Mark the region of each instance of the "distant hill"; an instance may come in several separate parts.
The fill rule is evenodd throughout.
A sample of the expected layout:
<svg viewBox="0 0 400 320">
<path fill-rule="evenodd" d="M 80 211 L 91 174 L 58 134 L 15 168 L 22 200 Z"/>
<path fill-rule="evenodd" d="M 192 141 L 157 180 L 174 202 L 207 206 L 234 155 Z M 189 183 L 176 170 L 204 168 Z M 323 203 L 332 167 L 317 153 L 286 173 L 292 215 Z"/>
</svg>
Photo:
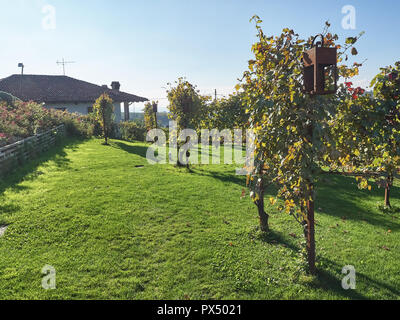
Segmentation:
<svg viewBox="0 0 400 320">
<path fill-rule="evenodd" d="M 169 123 L 168 114 L 167 112 L 158 112 L 157 115 L 157 122 L 163 127 L 167 127 Z M 144 113 L 142 112 L 130 112 L 130 121 L 137 120 L 144 120 Z M 124 119 L 124 112 L 121 112 L 121 119 Z"/>
</svg>

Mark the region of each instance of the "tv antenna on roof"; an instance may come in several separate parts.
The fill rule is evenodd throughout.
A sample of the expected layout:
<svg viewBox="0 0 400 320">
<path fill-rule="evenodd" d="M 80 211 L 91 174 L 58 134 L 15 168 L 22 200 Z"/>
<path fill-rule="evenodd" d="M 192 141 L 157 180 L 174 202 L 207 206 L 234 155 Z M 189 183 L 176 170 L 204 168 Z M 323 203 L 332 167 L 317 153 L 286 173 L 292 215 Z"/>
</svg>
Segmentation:
<svg viewBox="0 0 400 320">
<path fill-rule="evenodd" d="M 58 64 L 56 65 L 62 65 L 63 67 L 63 74 L 65 77 L 65 65 L 68 64 L 76 63 L 73 61 L 65 61 L 63 57 L 62 60 L 63 61 L 59 61 L 55 62 Z"/>
</svg>

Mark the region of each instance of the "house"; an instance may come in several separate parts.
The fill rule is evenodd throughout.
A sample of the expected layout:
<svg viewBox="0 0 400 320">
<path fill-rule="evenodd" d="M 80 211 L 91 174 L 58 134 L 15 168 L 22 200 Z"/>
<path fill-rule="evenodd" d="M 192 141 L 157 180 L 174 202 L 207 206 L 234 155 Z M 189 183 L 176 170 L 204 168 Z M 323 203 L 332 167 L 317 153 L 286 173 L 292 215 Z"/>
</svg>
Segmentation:
<svg viewBox="0 0 400 320">
<path fill-rule="evenodd" d="M 121 104 L 124 104 L 124 110 L 125 120 L 129 120 L 129 104 L 136 102 L 141 102 L 148 101 L 148 99 L 120 91 L 120 83 L 116 81 L 112 82 L 110 89 L 106 85 L 100 86 L 66 76 L 50 75 L 12 75 L 8 77 L 0 80 L 0 90 L 8 93 L 24 101 L 34 101 L 38 103 L 43 103 L 45 107 L 61 110 L 65 110 L 72 113 L 88 114 L 92 111 L 92 107 L 95 101 L 100 95 L 104 93 L 108 94 L 114 103 L 115 122 L 121 121 Z"/>
</svg>

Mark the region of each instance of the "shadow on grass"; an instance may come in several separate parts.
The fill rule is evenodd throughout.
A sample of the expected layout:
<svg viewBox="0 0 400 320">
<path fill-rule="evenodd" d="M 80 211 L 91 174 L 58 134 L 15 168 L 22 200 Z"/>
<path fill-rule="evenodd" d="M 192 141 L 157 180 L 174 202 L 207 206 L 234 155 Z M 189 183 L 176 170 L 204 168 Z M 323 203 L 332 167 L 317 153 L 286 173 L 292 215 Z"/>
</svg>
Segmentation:
<svg viewBox="0 0 400 320">
<path fill-rule="evenodd" d="M 259 231 L 257 235 L 257 239 L 269 244 L 274 245 L 280 244 L 296 252 L 300 252 L 300 248 L 296 245 L 289 241 L 287 239 L 283 234 L 274 230 L 271 230 L 267 232 L 263 232 Z"/>
<path fill-rule="evenodd" d="M 349 220 L 364 221 L 372 225 L 394 230 L 400 229 L 400 224 L 389 215 L 384 213 L 380 214 L 373 211 L 379 211 L 377 205 L 377 210 L 368 210 L 368 207 L 360 203 L 360 199 L 370 199 L 377 196 L 383 202 L 383 190 L 374 186 L 371 191 L 358 189 L 354 178 L 339 176 L 328 176 L 330 178 L 319 181 L 316 190 L 316 207 L 321 213 L 326 214 L 340 218 L 344 217 Z M 400 188 L 393 186 L 391 190 L 392 198 L 397 198 L 400 194 Z"/>
<path fill-rule="evenodd" d="M 234 173 L 228 172 L 230 173 L 223 173 L 220 171 L 213 171 L 209 169 L 211 168 L 207 168 L 207 172 L 197 168 L 192 168 L 191 171 L 195 174 L 206 177 L 211 177 L 209 178 L 217 179 L 225 183 L 232 183 L 242 185 L 245 189 L 246 185 L 246 178 L 245 176 L 237 175 Z"/>
<path fill-rule="evenodd" d="M 332 260 L 319 256 L 317 258 L 318 264 L 323 265 L 317 269 L 317 273 L 311 282 L 307 282 L 307 286 L 314 289 L 320 289 L 327 292 L 331 292 L 344 298 L 360 300 L 369 299 L 357 289 L 357 283 L 363 283 L 362 287 L 367 286 L 375 289 L 379 292 L 384 291 L 395 300 L 400 296 L 400 290 L 382 281 L 376 280 L 356 270 L 356 289 L 354 290 L 350 289 L 346 290 L 341 286 L 342 280 L 345 275 L 341 273 L 343 267 Z M 264 242 L 273 245 L 281 245 L 292 250 L 297 254 L 300 255 L 301 248 L 297 245 L 287 239 L 282 233 L 272 230 L 268 232 L 261 232 L 259 227 L 255 227 L 249 234 L 249 237 L 255 240 Z"/>
<path fill-rule="evenodd" d="M 341 285 L 341 280 L 340 276 L 336 276 L 325 269 L 342 271 L 342 267 L 340 267 L 332 261 L 317 257 L 317 262 L 323 261 L 324 269 L 321 268 L 317 269 L 317 273 L 311 282 L 307 282 L 305 286 L 315 289 L 320 289 L 327 292 L 332 292 L 345 298 L 362 300 L 367 298 L 355 290 L 344 290 Z M 287 240 L 284 235 L 276 231 L 272 230 L 268 232 L 261 232 L 258 227 L 249 234 L 251 238 L 273 245 L 282 245 L 294 251 L 298 255 L 300 255 L 301 248 Z M 358 272 L 356 277 L 362 277 Z M 300 272 L 306 272 L 304 269 Z"/>
<path fill-rule="evenodd" d="M 382 209 L 378 204 L 376 209 L 368 210 L 368 206 L 362 205 L 359 200 L 363 198 L 370 201 L 374 197 L 378 198 L 383 204 L 384 190 L 373 186 L 372 191 L 364 190 L 359 190 L 354 178 L 349 177 L 329 175 L 323 177 L 318 183 L 316 187 L 316 210 L 321 213 L 340 218 L 346 217 L 349 220 L 364 221 L 372 225 L 383 227 L 387 229 L 396 230 L 400 230 L 400 221 L 393 220 L 396 214 L 400 213 L 400 208 L 393 205 L 393 209 Z M 224 173 L 220 171 L 214 171 L 208 167 L 205 171 L 197 168 L 191 170 L 195 174 L 213 178 L 226 183 L 233 183 L 246 187 L 245 177 L 237 175 L 233 172 Z M 396 186 L 392 186 L 391 191 L 391 199 L 398 199 L 400 195 L 400 188 Z M 276 193 L 276 187 L 270 184 L 265 190 L 265 197 Z"/>
<path fill-rule="evenodd" d="M 109 143 L 111 147 L 119 149 L 129 153 L 138 155 L 144 158 L 146 158 L 146 155 L 148 147 L 140 145 L 132 145 L 128 144 L 124 141 L 113 141 Z"/>
<path fill-rule="evenodd" d="M 368 288 L 373 288 L 380 292 L 382 291 L 386 291 L 388 295 L 392 296 L 393 299 L 397 299 L 400 295 L 400 290 L 386 283 L 372 278 L 356 270 L 356 289 L 349 289 L 347 290 L 343 289 L 341 283 L 342 279 L 346 275 L 341 273 L 343 266 L 341 266 L 331 260 L 325 258 L 321 258 L 320 261 L 331 270 L 337 270 L 338 274 L 339 275 L 335 275 L 325 270 L 319 269 L 316 277 L 313 283 L 309 285 L 313 287 L 332 291 L 344 297 L 361 300 L 364 299 L 369 299 L 357 290 L 357 283 L 361 283 L 368 286 Z"/>
<path fill-rule="evenodd" d="M 47 166 L 46 162 L 51 161 L 60 169 L 68 168 L 70 160 L 65 156 L 67 155 L 66 150 L 75 150 L 77 147 L 83 140 L 75 138 L 68 138 L 62 141 L 61 141 L 49 150 L 41 154 L 36 158 L 26 162 L 25 164 L 16 167 L 8 173 L 0 178 L 0 197 L 6 189 L 10 189 L 14 192 L 20 192 L 28 189 L 28 187 L 19 185 L 21 181 L 32 180 L 44 173 L 37 169 L 41 165 L 45 167 Z"/>
<path fill-rule="evenodd" d="M 8 225 L 6 224 L 4 224 L 2 220 L 2 215 L 4 215 L 11 214 L 20 210 L 20 206 L 13 204 L 3 204 L 5 205 L 0 205 L 0 227 L 4 227 Z"/>
<path fill-rule="evenodd" d="M 382 204 L 378 206 L 379 210 L 383 213 L 389 215 L 394 215 L 400 213 L 400 207 L 398 206 L 385 207 L 384 204 Z"/>
<path fill-rule="evenodd" d="M 20 207 L 14 204 L 8 204 L 4 205 L 0 205 L 0 212 L 3 213 L 12 213 L 18 211 Z"/>
</svg>

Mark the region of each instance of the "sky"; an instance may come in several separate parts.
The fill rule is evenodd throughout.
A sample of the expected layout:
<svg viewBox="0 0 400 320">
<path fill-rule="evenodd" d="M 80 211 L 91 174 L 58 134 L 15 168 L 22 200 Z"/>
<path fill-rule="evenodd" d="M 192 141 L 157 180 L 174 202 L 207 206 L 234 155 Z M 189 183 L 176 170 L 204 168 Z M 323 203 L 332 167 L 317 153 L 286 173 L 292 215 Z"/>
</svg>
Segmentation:
<svg viewBox="0 0 400 320">
<path fill-rule="evenodd" d="M 366 87 L 380 68 L 400 60 L 400 0 L 360 0 L 356 1 L 326 0 L 279 0 L 149 0 L 145 1 L 127 0 L 0 0 L 1 9 L 0 14 L 1 45 L 0 52 L 0 79 L 19 72 L 18 62 L 24 63 L 26 74 L 62 74 L 62 67 L 55 62 L 62 59 L 76 62 L 66 65 L 66 75 L 100 85 L 110 85 L 112 81 L 120 81 L 122 91 L 159 101 L 159 111 L 165 111 L 167 106 L 166 91 L 167 83 L 172 83 L 179 77 L 186 77 L 191 83 L 196 84 L 201 94 L 213 94 L 216 88 L 218 96 L 229 95 L 247 67 L 247 61 L 252 58 L 251 45 L 256 41 L 256 29 L 250 18 L 256 14 L 263 20 L 263 32 L 269 35 L 279 35 L 284 27 L 292 28 L 303 38 L 320 33 L 328 19 L 331 24 L 331 32 L 339 35 L 340 39 L 357 35 L 362 31 L 366 32 L 356 45 L 360 54 L 351 61 L 360 62 L 366 60 L 354 84 Z M 341 9 L 349 4 L 355 8 L 355 29 L 344 29 L 341 22 L 346 15 Z M 131 110 L 140 111 L 144 104 L 132 105 Z"/>
</svg>

